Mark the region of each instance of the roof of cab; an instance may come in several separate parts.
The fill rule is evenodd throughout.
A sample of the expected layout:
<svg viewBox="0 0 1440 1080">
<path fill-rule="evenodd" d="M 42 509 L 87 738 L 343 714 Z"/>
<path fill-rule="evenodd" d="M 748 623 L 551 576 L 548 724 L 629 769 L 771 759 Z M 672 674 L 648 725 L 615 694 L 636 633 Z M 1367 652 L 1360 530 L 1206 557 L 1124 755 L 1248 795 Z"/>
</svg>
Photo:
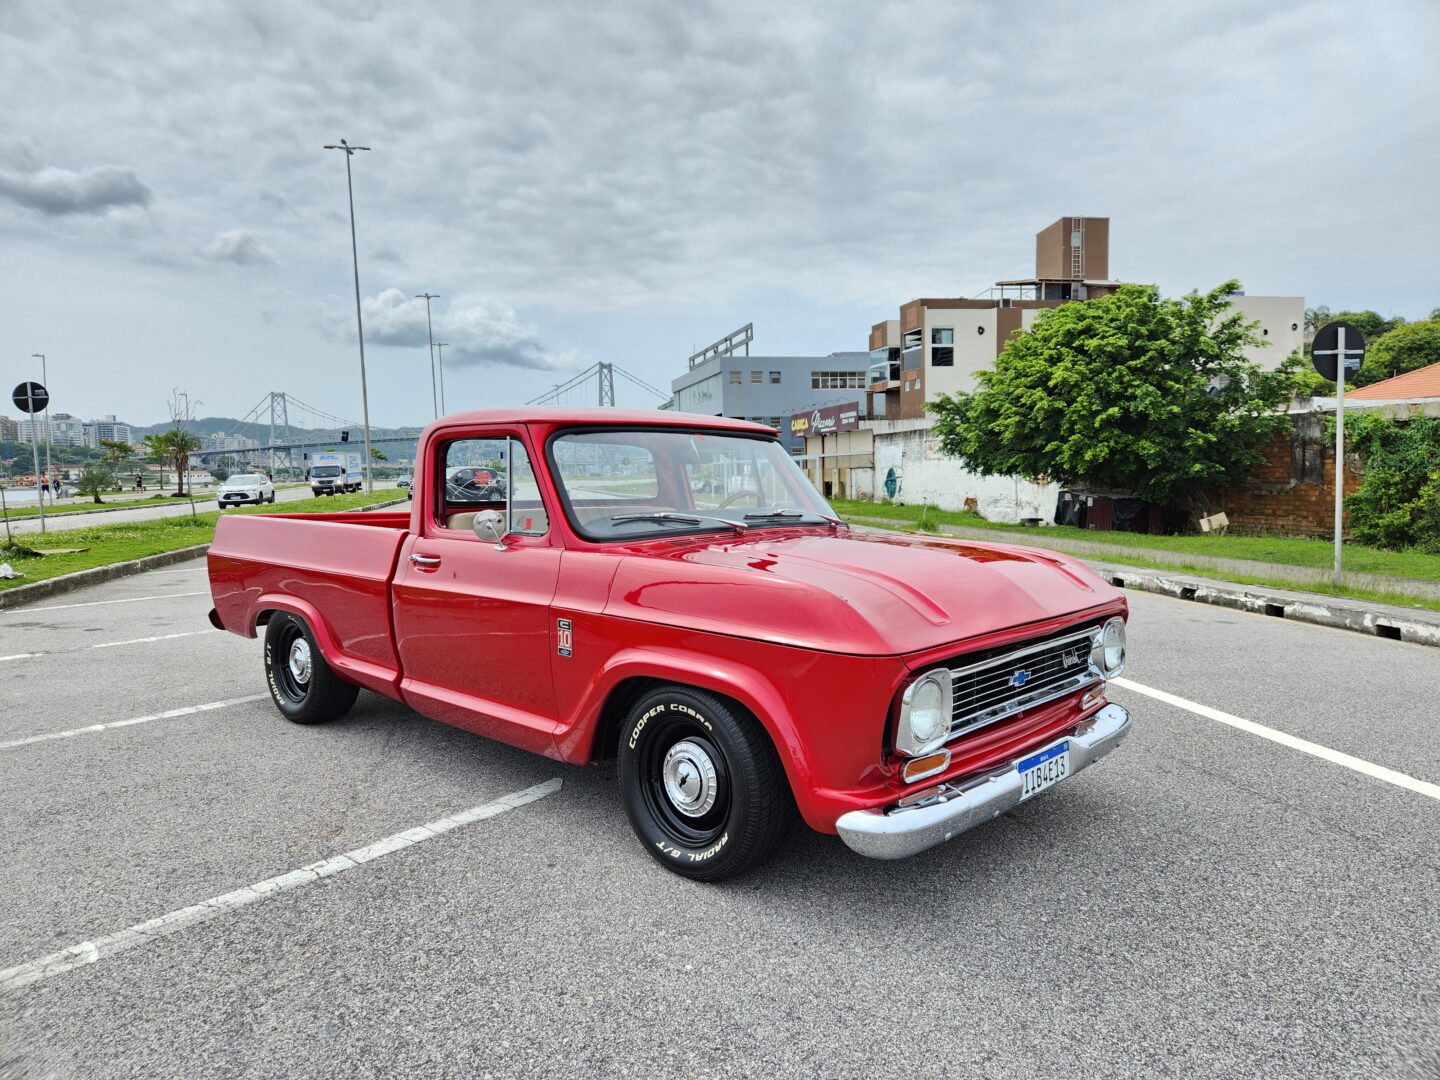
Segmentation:
<svg viewBox="0 0 1440 1080">
<path fill-rule="evenodd" d="M 450 414 L 431 423 L 431 427 L 490 424 L 539 424 L 555 426 L 585 425 L 624 426 L 658 426 L 713 429 L 773 433 L 776 429 L 749 421 L 718 416 L 686 413 L 667 410 L 630 410 L 596 407 L 551 408 L 528 406 L 475 410 Z"/>
</svg>

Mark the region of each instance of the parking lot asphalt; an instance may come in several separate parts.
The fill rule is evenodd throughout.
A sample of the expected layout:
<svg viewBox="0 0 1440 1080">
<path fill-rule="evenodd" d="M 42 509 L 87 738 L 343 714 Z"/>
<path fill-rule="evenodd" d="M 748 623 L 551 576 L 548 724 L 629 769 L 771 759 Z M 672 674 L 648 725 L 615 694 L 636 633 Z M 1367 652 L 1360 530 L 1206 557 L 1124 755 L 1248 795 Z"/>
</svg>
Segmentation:
<svg viewBox="0 0 1440 1080">
<path fill-rule="evenodd" d="M 202 561 L 0 613 L 1 969 L 37 971 L 32 962 L 265 881 L 266 897 L 119 938 L 96 960 L 0 990 L 0 1077 L 237 1076 L 751 1077 L 1075 1076 L 1339 1077 L 1440 1075 L 1440 799 L 1147 695 L 1153 689 L 1433 785 L 1440 782 L 1439 651 L 1143 594 L 1131 595 L 1130 669 L 1112 695 L 1136 717 L 1132 738 L 1104 763 L 941 847 L 902 863 L 869 862 L 800 825 L 768 867 L 732 882 L 705 886 L 670 875 L 643 852 L 624 819 L 612 767 L 570 768 L 434 723 L 367 692 L 344 721 L 310 728 L 285 723 L 264 695 L 259 643 L 210 630 Z M 375 857 L 370 845 L 473 808 L 487 808 L 476 820 L 424 833 Z M 562 786 L 520 806 L 505 798 L 558 778 Z M 280 877 L 326 859 L 344 872 Z"/>
</svg>

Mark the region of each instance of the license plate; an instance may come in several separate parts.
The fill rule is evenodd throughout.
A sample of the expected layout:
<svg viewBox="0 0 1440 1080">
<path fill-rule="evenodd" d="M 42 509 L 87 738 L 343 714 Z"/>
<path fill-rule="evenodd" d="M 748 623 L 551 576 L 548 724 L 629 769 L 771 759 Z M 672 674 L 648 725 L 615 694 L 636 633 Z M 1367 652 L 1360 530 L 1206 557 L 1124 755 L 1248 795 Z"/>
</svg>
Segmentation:
<svg viewBox="0 0 1440 1080">
<path fill-rule="evenodd" d="M 1022 801 L 1054 785 L 1069 775 L 1068 740 L 1062 741 L 1017 762 L 1016 768 L 1022 779 Z"/>
</svg>

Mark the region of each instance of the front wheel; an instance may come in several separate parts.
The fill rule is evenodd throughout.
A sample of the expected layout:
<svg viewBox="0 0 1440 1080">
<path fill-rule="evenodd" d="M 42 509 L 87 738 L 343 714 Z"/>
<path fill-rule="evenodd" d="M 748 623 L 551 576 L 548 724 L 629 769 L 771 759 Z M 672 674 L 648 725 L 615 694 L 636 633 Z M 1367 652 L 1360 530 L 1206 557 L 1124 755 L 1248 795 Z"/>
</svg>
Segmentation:
<svg viewBox="0 0 1440 1080">
<path fill-rule="evenodd" d="M 632 709 L 620 734 L 618 771 L 621 791 L 633 829 L 654 858 L 671 871 L 696 880 L 717 881 L 743 873 L 763 863 L 778 849 L 794 819 L 794 805 L 781 762 L 764 728 L 746 712 L 705 691 L 678 686 L 661 688 L 644 696 Z"/>
<path fill-rule="evenodd" d="M 340 679 L 326 661 L 315 640 L 313 633 L 303 619 L 290 613 L 281 612 L 273 614 L 266 628 L 264 658 L 267 680 L 272 698 L 280 712 L 292 722 L 303 724 L 318 723 L 343 717 L 355 703 L 359 687 Z"/>
</svg>

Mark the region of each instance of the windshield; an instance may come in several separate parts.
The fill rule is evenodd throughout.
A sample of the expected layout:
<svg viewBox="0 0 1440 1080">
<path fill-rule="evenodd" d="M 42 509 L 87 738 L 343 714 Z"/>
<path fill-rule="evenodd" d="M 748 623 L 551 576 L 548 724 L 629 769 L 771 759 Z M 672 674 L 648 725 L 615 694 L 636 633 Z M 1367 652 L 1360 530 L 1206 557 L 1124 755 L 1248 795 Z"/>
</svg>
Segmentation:
<svg viewBox="0 0 1440 1080">
<path fill-rule="evenodd" d="M 341 470 L 339 466 L 329 465 L 327 466 L 317 466 L 312 469 L 311 473 L 313 477 L 334 477 L 340 475 Z"/>
<path fill-rule="evenodd" d="M 232 485 L 254 485 L 263 483 L 262 479 L 259 475 L 245 474 L 229 477 L 228 483 Z"/>
<path fill-rule="evenodd" d="M 834 512 L 776 440 L 709 432 L 690 432 L 671 429 L 636 429 L 621 431 L 583 431 L 557 435 L 550 444 L 554 476 L 571 522 L 582 535 L 601 540 L 640 538 L 689 532 L 722 530 L 743 531 L 754 528 L 802 524 L 819 525 L 835 520 Z"/>
</svg>

